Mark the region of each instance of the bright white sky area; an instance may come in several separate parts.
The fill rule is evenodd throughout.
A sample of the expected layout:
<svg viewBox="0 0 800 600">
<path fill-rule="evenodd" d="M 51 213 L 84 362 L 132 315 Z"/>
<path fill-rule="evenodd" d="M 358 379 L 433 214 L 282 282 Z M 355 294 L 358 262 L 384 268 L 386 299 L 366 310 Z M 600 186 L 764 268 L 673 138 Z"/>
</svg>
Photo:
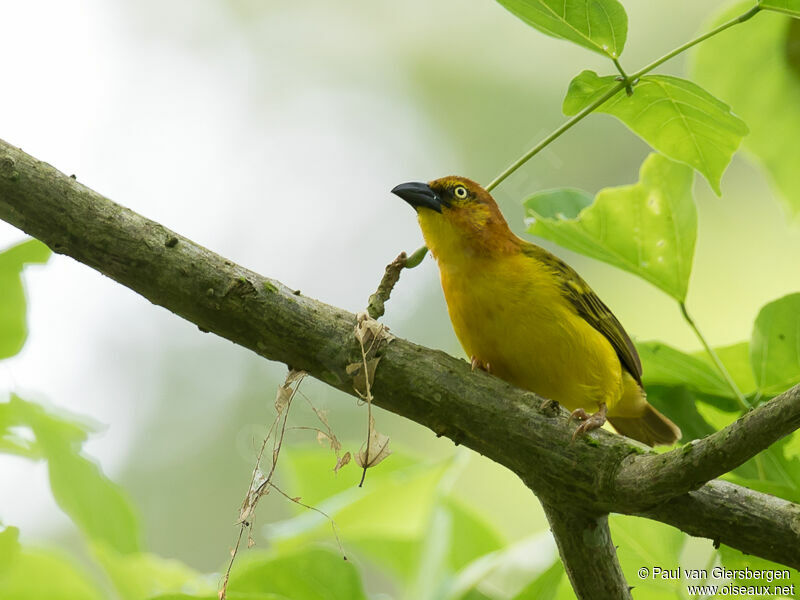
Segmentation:
<svg viewBox="0 0 800 600">
<path fill-rule="evenodd" d="M 279 22 L 261 22 L 266 52 L 256 60 L 237 40 L 243 36 L 215 2 L 171 2 L 151 6 L 87 0 L 72 2 L 34 0 L 6 4 L 0 26 L 0 49 L 3 59 L 4 92 L 0 98 L 0 136 L 107 196 L 249 267 L 302 289 L 310 295 L 355 311 L 363 305 L 392 252 L 421 239 L 410 210 L 387 193 L 399 176 L 431 173 L 411 144 L 425 139 L 424 126 L 400 96 L 394 101 L 335 84 L 335 78 L 315 79 L 313 69 L 303 70 L 302 48 L 291 13 Z M 0 363 L 0 387 L 87 416 L 112 426 L 85 447 L 111 475 L 129 451 L 129 442 L 153 403 L 152 364 L 130 365 L 123 348 L 157 344 L 162 335 L 196 339 L 196 329 L 70 258 L 54 256 L 46 267 L 26 270 L 31 335 L 21 355 Z M 33 538 L 66 521 L 50 500 L 45 465 L 0 455 L 0 518 Z M 0 249 L 25 238 L 21 232 L 0 221 Z M 375 151 L 375 139 L 389 140 L 408 162 L 398 167 L 397 154 Z M 107 355 L 108 346 L 123 350 L 116 356 Z M 228 381 L 219 381 L 220 395 Z"/>
</svg>

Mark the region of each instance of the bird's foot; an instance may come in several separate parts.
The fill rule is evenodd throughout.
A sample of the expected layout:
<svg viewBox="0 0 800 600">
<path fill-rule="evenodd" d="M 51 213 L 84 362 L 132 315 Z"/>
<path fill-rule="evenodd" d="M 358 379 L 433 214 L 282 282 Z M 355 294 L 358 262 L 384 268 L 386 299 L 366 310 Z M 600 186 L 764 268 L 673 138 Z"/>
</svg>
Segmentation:
<svg viewBox="0 0 800 600">
<path fill-rule="evenodd" d="M 607 407 L 605 403 L 600 403 L 598 411 L 592 414 L 588 414 L 583 408 L 578 408 L 571 413 L 569 421 L 573 419 L 577 419 L 583 422 L 575 429 L 572 437 L 573 442 L 579 436 L 585 435 L 588 432 L 601 427 L 605 424 L 607 415 Z"/>
<path fill-rule="evenodd" d="M 484 371 L 491 374 L 491 365 L 487 362 L 486 364 L 480 359 L 473 355 L 470 362 L 471 366 L 471 370 L 475 372 L 476 368 Z"/>
</svg>

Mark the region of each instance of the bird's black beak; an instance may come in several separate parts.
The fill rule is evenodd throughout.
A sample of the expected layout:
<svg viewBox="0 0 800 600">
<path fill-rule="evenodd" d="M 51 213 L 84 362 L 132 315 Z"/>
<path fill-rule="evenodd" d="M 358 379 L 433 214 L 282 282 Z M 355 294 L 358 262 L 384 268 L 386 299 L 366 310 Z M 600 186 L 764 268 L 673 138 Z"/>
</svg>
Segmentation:
<svg viewBox="0 0 800 600">
<path fill-rule="evenodd" d="M 411 182 L 398 185 L 391 190 L 392 193 L 403 199 L 416 209 L 423 207 L 428 208 L 440 213 L 442 212 L 442 202 L 438 195 L 432 190 L 428 184 L 417 182 Z"/>
</svg>

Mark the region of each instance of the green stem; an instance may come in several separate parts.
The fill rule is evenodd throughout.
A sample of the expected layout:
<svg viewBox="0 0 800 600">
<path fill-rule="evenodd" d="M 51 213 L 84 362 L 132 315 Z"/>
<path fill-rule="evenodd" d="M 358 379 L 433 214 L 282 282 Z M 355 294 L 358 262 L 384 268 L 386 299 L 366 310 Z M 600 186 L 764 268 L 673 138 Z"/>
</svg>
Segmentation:
<svg viewBox="0 0 800 600">
<path fill-rule="evenodd" d="M 674 50 L 651 63 L 634 74 L 632 77 L 634 79 L 648 73 L 665 62 L 690 48 L 723 31 L 733 26 L 746 21 L 753 17 L 761 10 L 761 6 L 757 4 L 743 14 L 692 40 L 680 46 Z"/>
<path fill-rule="evenodd" d="M 621 90 L 630 86 L 632 82 L 659 66 L 663 63 L 699 43 L 737 24 L 745 22 L 757 14 L 761 9 L 760 5 L 756 5 L 743 14 L 686 43 L 646 66 L 629 77 L 624 72 L 616 59 L 612 59 L 625 80 L 617 85 L 595 102 L 584 109 L 562 125 L 513 163 L 486 186 L 486 190 L 490 191 L 512 174 L 531 158 L 540 152 L 564 133 L 604 103 Z"/>
<path fill-rule="evenodd" d="M 597 108 L 621 90 L 625 88 L 625 83 L 621 81 L 595 102 L 585 108 L 528 151 L 499 175 L 490 183 L 484 188 L 489 192 L 503 181 L 531 158 L 537 154 L 556 139 L 587 116 Z"/>
<path fill-rule="evenodd" d="M 707 341 L 688 312 L 684 302 L 679 302 L 679 304 L 683 317 L 693 330 L 717 368 L 734 394 L 740 406 L 743 410 L 748 411 L 752 409 L 752 407 L 747 400 L 734 381 L 722 362 Z"/>
<path fill-rule="evenodd" d="M 621 76 L 621 81 L 623 81 L 625 85 L 626 94 L 630 97 L 633 93 L 633 89 L 634 79 L 630 78 L 625 71 L 617 58 L 613 58 L 612 60 L 615 66 L 619 72 Z"/>
</svg>

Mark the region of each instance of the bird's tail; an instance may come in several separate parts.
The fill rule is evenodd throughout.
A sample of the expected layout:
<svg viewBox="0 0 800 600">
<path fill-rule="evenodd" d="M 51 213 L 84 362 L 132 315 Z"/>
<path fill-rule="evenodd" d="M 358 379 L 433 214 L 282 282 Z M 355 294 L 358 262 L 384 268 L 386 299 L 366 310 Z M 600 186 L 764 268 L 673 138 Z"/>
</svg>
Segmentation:
<svg viewBox="0 0 800 600">
<path fill-rule="evenodd" d="M 669 419 L 647 402 L 645 394 L 640 385 L 628 372 L 623 372 L 623 393 L 618 403 L 610 407 L 607 419 L 619 433 L 637 440 L 650 446 L 659 445 L 670 445 L 676 442 L 682 435 L 680 429 Z"/>
<path fill-rule="evenodd" d="M 608 420 L 619 433 L 642 442 L 650 446 L 659 445 L 670 445 L 676 442 L 682 435 L 680 429 L 669 419 L 648 403 L 646 403 L 643 413 L 636 417 L 609 416 Z"/>
</svg>

